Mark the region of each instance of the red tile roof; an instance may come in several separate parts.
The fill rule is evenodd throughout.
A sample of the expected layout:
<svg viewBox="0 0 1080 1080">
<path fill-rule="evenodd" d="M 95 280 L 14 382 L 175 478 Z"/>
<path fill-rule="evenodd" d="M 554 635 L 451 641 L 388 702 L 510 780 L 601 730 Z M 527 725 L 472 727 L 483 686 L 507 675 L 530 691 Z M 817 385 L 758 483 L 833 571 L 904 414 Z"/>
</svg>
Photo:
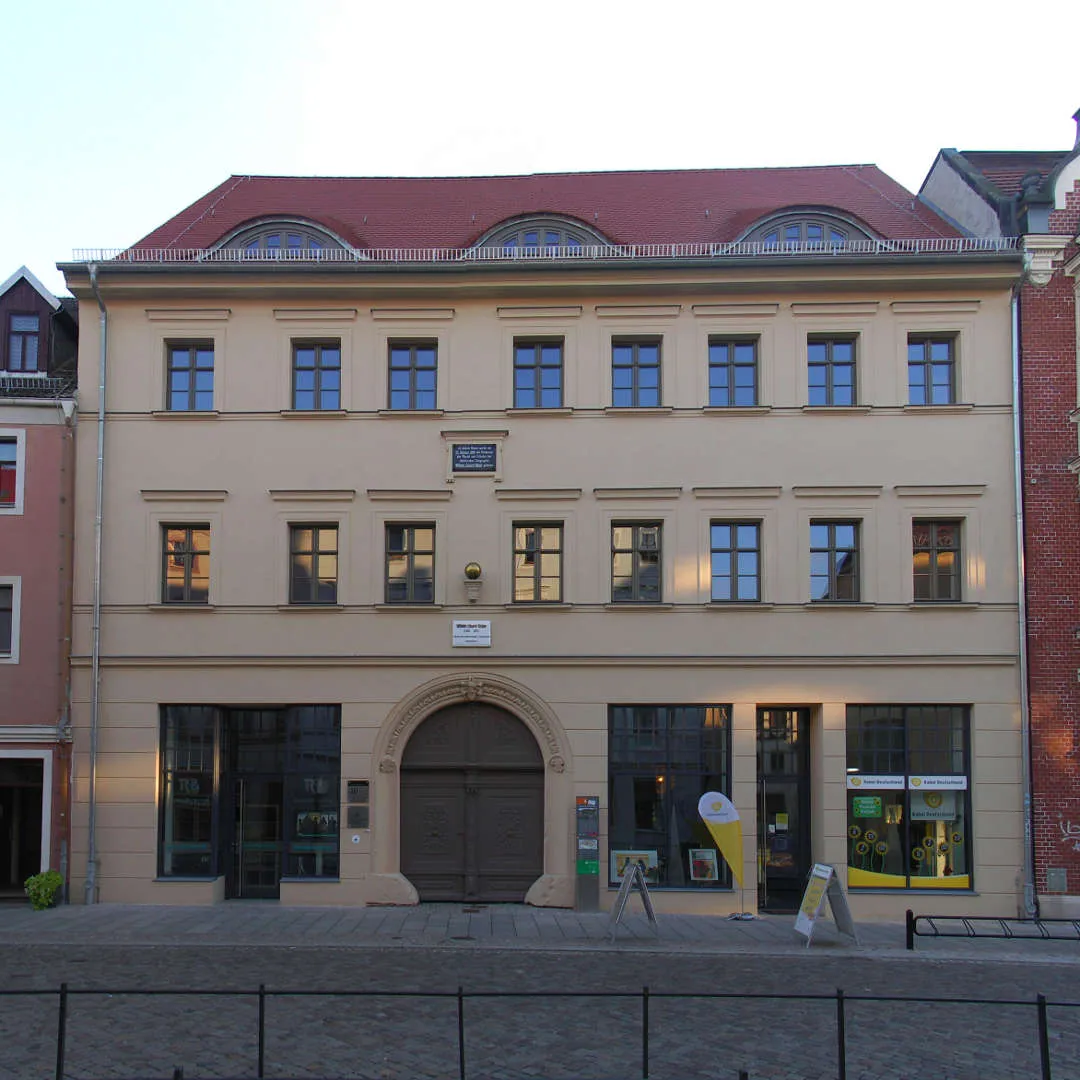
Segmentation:
<svg viewBox="0 0 1080 1080">
<path fill-rule="evenodd" d="M 141 240 L 136 248 L 208 248 L 243 224 L 263 218 L 296 217 L 320 223 L 356 248 L 467 247 L 502 221 L 531 214 L 553 213 L 579 219 L 618 244 L 727 242 L 736 239 L 759 219 L 789 207 L 830 207 L 850 215 L 887 240 L 961 235 L 874 165 L 793 168 L 577 173 L 447 178 L 344 178 L 233 176 Z"/>
</svg>

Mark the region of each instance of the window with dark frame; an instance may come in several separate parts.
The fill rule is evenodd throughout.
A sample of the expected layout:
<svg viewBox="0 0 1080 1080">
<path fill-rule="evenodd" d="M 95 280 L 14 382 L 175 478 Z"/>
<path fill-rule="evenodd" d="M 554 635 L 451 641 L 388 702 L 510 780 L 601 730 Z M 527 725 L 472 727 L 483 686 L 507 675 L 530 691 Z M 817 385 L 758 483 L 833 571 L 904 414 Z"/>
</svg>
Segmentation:
<svg viewBox="0 0 1080 1080">
<path fill-rule="evenodd" d="M 816 602 L 857 602 L 860 598 L 859 521 L 818 521 L 810 522 L 810 599 Z"/>
<path fill-rule="evenodd" d="M 616 408 L 638 408 L 659 407 L 662 402 L 661 367 L 661 338 L 648 338 L 644 339 L 613 339 L 612 344 L 612 406 Z"/>
<path fill-rule="evenodd" d="M 712 602 L 756 602 L 760 600 L 760 522 L 712 521 L 710 525 L 711 597 Z"/>
<path fill-rule="evenodd" d="M 513 598 L 515 603 L 559 603 L 562 599 L 563 526 L 561 522 L 515 522 L 513 526 Z"/>
<path fill-rule="evenodd" d="M 212 411 L 214 407 L 213 385 L 214 381 L 214 342 L 169 342 L 167 346 L 167 410 L 172 411 Z"/>
<path fill-rule="evenodd" d="M 908 341 L 908 363 L 909 403 L 913 405 L 946 405 L 956 403 L 956 392 L 955 335 L 932 336 L 920 335 L 910 335 Z"/>
<path fill-rule="evenodd" d="M 295 340 L 292 346 L 293 366 L 292 409 L 302 411 L 334 411 L 341 409 L 341 354 L 340 341 L 303 342 Z"/>
<path fill-rule="evenodd" d="M 261 836 L 252 853 L 261 862 L 260 869 L 271 866 L 277 879 L 288 877 L 338 878 L 339 870 L 339 832 L 341 712 L 339 705 L 298 705 L 281 708 L 230 708 L 200 705 L 167 705 L 161 707 L 158 867 L 161 877 L 213 878 L 227 872 L 225 862 L 234 857 L 235 815 L 232 792 L 237 780 L 255 775 L 264 783 L 270 773 L 275 779 L 266 789 L 277 793 L 276 802 L 266 808 L 280 824 L 273 835 Z"/>
<path fill-rule="evenodd" d="M 289 604 L 337 604 L 338 568 L 338 526 L 331 524 L 294 524 L 289 527 L 290 539 Z"/>
<path fill-rule="evenodd" d="M 206 524 L 162 524 L 162 604 L 205 604 L 209 603 L 210 561 L 210 526 Z"/>
<path fill-rule="evenodd" d="M 612 602 L 659 603 L 662 598 L 662 522 L 618 522 L 611 525 L 612 581 Z"/>
<path fill-rule="evenodd" d="M 807 344 L 808 380 L 808 405 L 813 406 L 852 406 L 856 404 L 856 341 L 854 337 L 810 337 Z"/>
<path fill-rule="evenodd" d="M 731 774 L 731 707 L 727 705 L 614 705 L 609 706 L 609 856 L 608 881 L 617 885 L 622 867 L 628 859 L 642 860 L 648 883 L 661 888 L 731 888 L 730 869 L 701 824 L 697 801 L 707 790 L 730 794 Z"/>
<path fill-rule="evenodd" d="M 708 403 L 710 407 L 752 407 L 758 405 L 758 344 L 756 339 L 716 339 L 709 340 L 709 380 Z"/>
<path fill-rule="evenodd" d="M 970 708 L 956 705 L 848 705 L 847 714 L 848 888 L 972 888 L 970 781 Z"/>
<path fill-rule="evenodd" d="M 437 342 L 432 341 L 416 342 L 389 342 L 388 406 L 392 410 L 408 411 L 423 410 L 433 410 L 437 408 Z"/>
<path fill-rule="evenodd" d="M 17 486 L 18 442 L 16 438 L 0 438 L 0 508 L 9 508 L 16 506 Z"/>
<path fill-rule="evenodd" d="M 14 586 L 10 584 L 0 584 L 0 655 L 10 656 L 13 648 L 14 632 L 13 618 L 14 612 Z"/>
<path fill-rule="evenodd" d="M 913 594 L 915 602 L 958 602 L 961 598 L 961 523 L 957 521 L 933 521 L 915 520 L 912 525 L 913 569 Z"/>
<path fill-rule="evenodd" d="M 385 600 L 387 604 L 434 604 L 434 565 L 435 525 L 431 523 L 417 524 L 386 524 L 386 577 Z"/>
<path fill-rule="evenodd" d="M 40 357 L 40 317 L 35 314 L 10 313 L 8 319 L 8 331 L 6 369 L 10 372 L 20 372 L 27 373 L 39 371 Z"/>
<path fill-rule="evenodd" d="M 545 339 L 541 340 L 514 340 L 514 408 L 561 408 L 563 404 L 563 339 Z"/>
</svg>

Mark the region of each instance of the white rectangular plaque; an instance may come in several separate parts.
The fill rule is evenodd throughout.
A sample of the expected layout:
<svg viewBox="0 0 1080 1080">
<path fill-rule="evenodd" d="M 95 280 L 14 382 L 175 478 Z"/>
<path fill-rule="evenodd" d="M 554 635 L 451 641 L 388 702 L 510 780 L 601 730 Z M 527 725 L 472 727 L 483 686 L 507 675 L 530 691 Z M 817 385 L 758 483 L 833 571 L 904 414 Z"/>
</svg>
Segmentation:
<svg viewBox="0 0 1080 1080">
<path fill-rule="evenodd" d="M 452 647 L 491 647 L 491 620 L 452 620 Z"/>
</svg>

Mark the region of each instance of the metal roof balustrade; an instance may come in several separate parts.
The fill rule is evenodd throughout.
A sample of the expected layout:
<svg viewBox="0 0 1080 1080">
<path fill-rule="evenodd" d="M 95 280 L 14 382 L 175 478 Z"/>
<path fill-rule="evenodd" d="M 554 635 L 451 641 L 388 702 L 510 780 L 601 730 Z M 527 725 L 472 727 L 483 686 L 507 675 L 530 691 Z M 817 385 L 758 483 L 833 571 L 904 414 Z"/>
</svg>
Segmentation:
<svg viewBox="0 0 1080 1080">
<path fill-rule="evenodd" d="M 870 256 L 894 255 L 905 256 L 989 254 L 1018 251 L 1019 238 L 938 237 L 932 238 L 881 240 L 852 240 L 843 245 L 811 242 L 769 244 L 758 242 L 607 245 L 587 245 L 568 247 L 392 248 L 336 248 L 250 251 L 233 248 L 166 248 L 74 249 L 74 263 L 194 264 L 323 263 L 447 264 L 492 263 L 500 264 L 589 262 L 594 261 L 657 261 L 715 259 Z"/>
</svg>

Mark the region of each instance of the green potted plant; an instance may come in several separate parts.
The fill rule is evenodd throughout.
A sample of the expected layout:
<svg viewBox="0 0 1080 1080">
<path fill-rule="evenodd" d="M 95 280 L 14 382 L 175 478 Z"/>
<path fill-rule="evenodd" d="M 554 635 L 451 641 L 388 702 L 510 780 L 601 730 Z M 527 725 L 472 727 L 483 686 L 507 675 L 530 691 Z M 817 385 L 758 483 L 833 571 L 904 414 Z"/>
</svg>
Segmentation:
<svg viewBox="0 0 1080 1080">
<path fill-rule="evenodd" d="M 53 869 L 30 876 L 24 883 L 24 888 L 34 910 L 45 910 L 55 905 L 58 894 L 63 884 L 63 878 L 61 874 Z"/>
</svg>

